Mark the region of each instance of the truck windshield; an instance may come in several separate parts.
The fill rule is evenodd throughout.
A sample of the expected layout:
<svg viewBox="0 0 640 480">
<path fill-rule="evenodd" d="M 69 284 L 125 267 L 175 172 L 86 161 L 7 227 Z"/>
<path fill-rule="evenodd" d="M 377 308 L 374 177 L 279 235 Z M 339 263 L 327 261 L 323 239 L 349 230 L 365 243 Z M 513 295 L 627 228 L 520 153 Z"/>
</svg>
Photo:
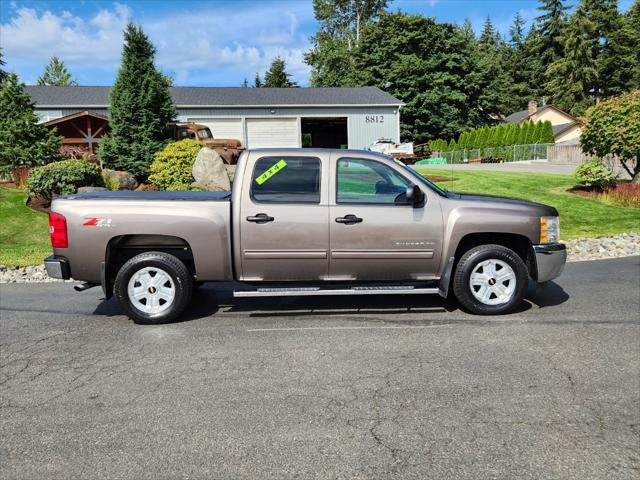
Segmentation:
<svg viewBox="0 0 640 480">
<path fill-rule="evenodd" d="M 442 196 L 446 197 L 448 196 L 447 191 L 439 187 L 435 184 L 426 178 L 421 175 L 413 169 L 406 165 L 402 165 L 402 168 L 407 172 L 414 178 L 418 180 L 419 182 L 427 185 L 438 193 Z"/>
<path fill-rule="evenodd" d="M 212 134 L 210 130 L 207 128 L 203 129 L 199 129 L 198 132 L 198 137 L 201 139 L 208 139 L 212 138 Z"/>
</svg>

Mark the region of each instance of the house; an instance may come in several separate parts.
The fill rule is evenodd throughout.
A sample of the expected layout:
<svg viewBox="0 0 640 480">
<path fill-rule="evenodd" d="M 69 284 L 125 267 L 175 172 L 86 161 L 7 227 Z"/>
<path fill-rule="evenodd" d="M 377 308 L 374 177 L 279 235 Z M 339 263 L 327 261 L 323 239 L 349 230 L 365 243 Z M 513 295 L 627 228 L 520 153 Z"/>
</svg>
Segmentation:
<svg viewBox="0 0 640 480">
<path fill-rule="evenodd" d="M 555 143 L 559 143 L 574 144 L 578 143 L 581 133 L 581 125 L 578 119 L 556 107 L 552 105 L 545 105 L 539 108 L 536 101 L 528 101 L 528 109 L 513 113 L 506 117 L 504 121 L 508 123 L 521 123 L 527 121 L 550 121 L 552 125 Z"/>
<path fill-rule="evenodd" d="M 400 139 L 400 109 L 404 102 L 375 87 L 343 88 L 271 88 L 171 87 L 170 92 L 177 110 L 177 120 L 183 122 L 193 122 L 209 126 L 215 138 L 238 138 L 246 148 L 275 147 L 316 147 L 364 149 L 382 137 L 398 143 Z M 35 111 L 44 123 L 67 117 L 87 113 L 104 117 L 108 115 L 110 87 L 96 86 L 26 86 L 26 90 L 35 105 Z"/>
</svg>

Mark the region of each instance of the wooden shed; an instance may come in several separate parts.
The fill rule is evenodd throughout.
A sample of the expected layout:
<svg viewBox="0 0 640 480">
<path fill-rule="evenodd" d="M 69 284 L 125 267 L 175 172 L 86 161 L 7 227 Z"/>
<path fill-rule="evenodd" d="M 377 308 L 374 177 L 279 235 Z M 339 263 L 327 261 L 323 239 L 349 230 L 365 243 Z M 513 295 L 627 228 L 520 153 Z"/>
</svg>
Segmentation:
<svg viewBox="0 0 640 480">
<path fill-rule="evenodd" d="M 110 127 L 106 116 L 90 111 L 82 111 L 51 120 L 45 123 L 48 128 L 55 129 L 57 134 L 62 136 L 62 151 L 74 150 L 79 153 L 86 153 L 93 154 L 97 151 L 98 139 L 110 132 Z"/>
</svg>

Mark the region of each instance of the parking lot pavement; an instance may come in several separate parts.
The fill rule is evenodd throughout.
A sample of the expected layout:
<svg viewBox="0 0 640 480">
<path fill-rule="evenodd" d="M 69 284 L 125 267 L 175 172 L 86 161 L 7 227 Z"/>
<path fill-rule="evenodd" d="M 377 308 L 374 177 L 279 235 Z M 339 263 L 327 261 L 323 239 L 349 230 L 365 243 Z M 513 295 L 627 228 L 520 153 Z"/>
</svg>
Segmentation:
<svg viewBox="0 0 640 480">
<path fill-rule="evenodd" d="M 640 256 L 622 259 L 568 264 L 564 275 L 543 293 L 530 292 L 529 300 L 517 314 L 501 317 L 473 317 L 436 297 L 339 298 L 233 301 L 229 290 L 217 291 L 211 285 L 198 292 L 185 322 L 161 326 L 137 326 L 121 315 L 114 301 L 102 302 L 99 288 L 77 294 L 64 284 L 2 285 L 0 292 L 1 390 L 0 466 L 3 479 L 114 478 L 156 479 L 195 478 L 437 478 L 515 478 L 638 479 L 640 468 Z"/>
</svg>

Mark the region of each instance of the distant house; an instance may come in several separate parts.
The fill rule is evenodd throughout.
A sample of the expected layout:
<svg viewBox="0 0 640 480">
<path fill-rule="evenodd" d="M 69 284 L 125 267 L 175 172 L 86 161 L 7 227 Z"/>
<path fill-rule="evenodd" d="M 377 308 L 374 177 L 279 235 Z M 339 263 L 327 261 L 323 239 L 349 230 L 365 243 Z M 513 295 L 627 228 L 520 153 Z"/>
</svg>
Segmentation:
<svg viewBox="0 0 640 480">
<path fill-rule="evenodd" d="M 504 119 L 505 122 L 518 124 L 527 121 L 550 121 L 553 129 L 555 143 L 578 144 L 581 133 L 581 125 L 578 119 L 556 107 L 552 105 L 545 105 L 539 108 L 536 101 L 529 101 L 527 110 L 516 112 L 511 114 Z"/>
</svg>

